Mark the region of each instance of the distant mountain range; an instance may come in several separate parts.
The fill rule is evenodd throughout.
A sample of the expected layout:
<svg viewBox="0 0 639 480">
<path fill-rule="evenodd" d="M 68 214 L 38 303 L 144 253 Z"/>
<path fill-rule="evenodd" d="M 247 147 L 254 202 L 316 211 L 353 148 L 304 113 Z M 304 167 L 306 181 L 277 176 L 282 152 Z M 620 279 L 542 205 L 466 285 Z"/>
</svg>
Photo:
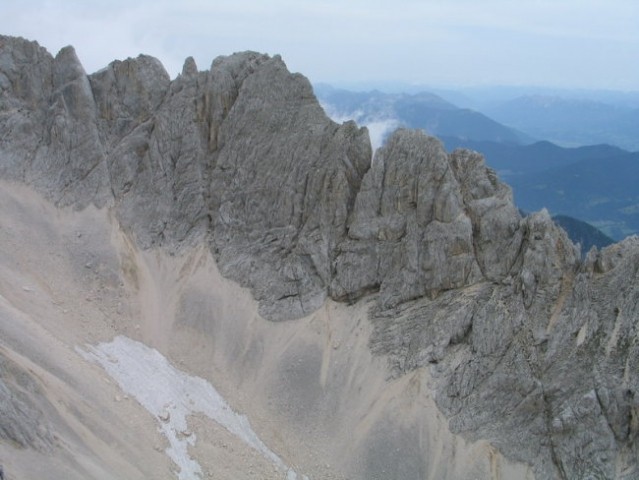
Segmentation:
<svg viewBox="0 0 639 480">
<path fill-rule="evenodd" d="M 387 122 L 390 130 L 394 125 L 422 129 L 434 136 L 451 136 L 469 140 L 488 140 L 503 143 L 519 144 L 534 141 L 531 137 L 514 129 L 501 124 L 481 113 L 470 109 L 460 108 L 437 95 L 425 92 L 413 94 L 400 93 L 396 94 L 384 93 L 379 91 L 359 92 L 338 89 L 325 85 L 316 85 L 314 89 L 318 98 L 329 114 L 335 118 L 352 118 L 364 125 Z"/>
<path fill-rule="evenodd" d="M 484 113 L 500 122 L 526 132 L 537 138 L 542 138 L 566 146 L 606 143 L 616 145 L 629 150 L 639 150 L 639 108 L 629 108 L 587 99 L 578 99 L 539 95 L 523 96 L 484 108 Z"/>
<path fill-rule="evenodd" d="M 481 152 L 486 158 L 487 163 L 500 174 L 503 178 L 507 179 L 514 175 L 537 173 L 552 168 L 574 164 L 583 160 L 590 160 L 597 159 L 604 160 L 608 158 L 622 156 L 630 152 L 620 148 L 605 144 L 599 145 L 591 145 L 574 148 L 564 148 L 547 141 L 541 141 L 526 145 L 505 144 L 491 141 L 464 140 L 456 137 L 443 136 L 439 137 L 445 144 L 448 150 L 453 150 L 457 148 L 466 148 Z"/>
</svg>

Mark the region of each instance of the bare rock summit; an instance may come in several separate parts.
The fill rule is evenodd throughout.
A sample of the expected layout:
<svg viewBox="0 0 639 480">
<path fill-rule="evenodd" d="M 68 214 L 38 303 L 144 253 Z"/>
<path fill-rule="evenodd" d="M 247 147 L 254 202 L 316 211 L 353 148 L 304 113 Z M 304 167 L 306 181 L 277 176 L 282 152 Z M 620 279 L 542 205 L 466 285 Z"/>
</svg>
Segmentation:
<svg viewBox="0 0 639 480">
<path fill-rule="evenodd" d="M 581 259 L 580 252 L 544 210 L 522 219 L 512 200 L 512 193 L 476 152 L 461 150 L 448 154 L 438 140 L 420 131 L 398 130 L 381 149 L 372 151 L 367 130 L 351 122 L 338 125 L 325 116 L 306 77 L 290 73 L 281 59 L 248 51 L 215 59 L 209 70 L 199 70 L 192 58 L 187 59 L 181 75 L 172 80 L 159 62 L 148 55 L 116 62 L 88 76 L 71 47 L 64 48 L 54 57 L 32 41 L 0 36 L 0 177 L 32 186 L 59 206 L 110 208 L 123 230 L 143 249 L 162 248 L 173 252 L 201 243 L 211 250 L 223 275 L 250 289 L 264 319 L 292 320 L 316 311 L 329 299 L 351 303 L 373 297 L 371 350 L 388 359 L 390 376 L 400 377 L 420 368 L 431 369 L 434 398 L 449 421 L 449 430 L 470 440 L 487 440 L 510 459 L 530 464 L 537 478 L 639 478 L 639 239 L 631 238 Z M 2 436 L 45 448 L 50 440 L 46 430 L 35 436 L 21 430 L 0 428 Z M 19 397 L 12 397 L 11 418 L 33 407 L 20 407 Z M 0 393 L 6 398 L 7 383 L 0 376 Z"/>
</svg>

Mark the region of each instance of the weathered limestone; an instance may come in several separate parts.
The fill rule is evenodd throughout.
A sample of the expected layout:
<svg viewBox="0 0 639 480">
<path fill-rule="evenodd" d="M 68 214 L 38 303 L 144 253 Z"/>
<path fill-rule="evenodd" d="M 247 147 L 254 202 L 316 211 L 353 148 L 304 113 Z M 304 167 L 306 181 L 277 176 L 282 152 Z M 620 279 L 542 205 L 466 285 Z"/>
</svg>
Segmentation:
<svg viewBox="0 0 639 480">
<path fill-rule="evenodd" d="M 209 71 L 199 71 L 192 58 L 186 60 L 182 74 L 172 81 L 157 60 L 144 56 L 115 63 L 87 77 L 72 48 L 66 47 L 54 58 L 33 42 L 0 36 L 0 177 L 28 183 L 62 206 L 108 206 L 121 226 L 143 248 L 162 247 L 172 251 L 204 241 L 213 252 L 224 275 L 251 289 L 265 319 L 296 319 L 320 308 L 327 297 L 349 302 L 374 294 L 372 351 L 389 358 L 392 374 L 399 376 L 417 368 L 430 368 L 435 379 L 433 396 L 450 421 L 450 429 L 471 439 L 487 439 L 510 458 L 531 464 L 539 478 L 638 478 L 639 386 L 639 287 L 639 243 L 635 237 L 599 252 L 591 251 L 583 263 L 576 248 L 543 211 L 521 219 L 509 190 L 476 152 L 461 150 L 448 155 L 439 141 L 417 131 L 399 130 L 373 156 L 367 131 L 350 122 L 338 126 L 324 115 L 306 78 L 289 72 L 280 58 L 248 52 L 215 59 Z"/>
</svg>

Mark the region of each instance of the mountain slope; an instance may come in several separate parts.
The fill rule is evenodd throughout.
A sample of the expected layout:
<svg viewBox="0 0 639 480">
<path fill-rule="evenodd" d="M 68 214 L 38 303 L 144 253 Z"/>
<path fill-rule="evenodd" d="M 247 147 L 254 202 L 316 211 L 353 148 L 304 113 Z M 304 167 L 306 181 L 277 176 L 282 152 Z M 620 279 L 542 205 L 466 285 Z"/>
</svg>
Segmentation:
<svg viewBox="0 0 639 480">
<path fill-rule="evenodd" d="M 448 154 L 439 141 L 419 131 L 399 130 L 373 155 L 366 131 L 351 123 L 337 125 L 325 116 L 304 76 L 290 74 L 280 58 L 248 52 L 215 59 L 210 71 L 199 72 L 190 59 L 179 77 L 171 81 L 156 60 L 144 56 L 115 63 L 88 77 L 70 47 L 53 57 L 34 43 L 2 36 L 0 58 L 3 86 L 0 108 L 0 170 L 5 198 L 2 231 L 14 239 L 3 258 L 0 292 L 9 312 L 0 316 L 0 327 L 17 335 L 1 337 L 3 351 L 14 357 L 26 340 L 20 333 L 21 319 L 46 331 L 33 339 L 24 366 L 33 363 L 53 376 L 24 373 L 44 390 L 31 389 L 26 397 L 36 406 L 44 397 L 66 414 L 61 421 L 48 406 L 38 406 L 39 417 L 50 424 L 53 454 L 63 452 L 75 479 L 87 475 L 86 464 L 95 464 L 103 479 L 154 475 L 180 477 L 180 464 L 153 464 L 148 442 L 166 442 L 155 429 L 171 420 L 172 403 L 153 418 L 144 401 L 128 410 L 119 405 L 128 391 L 77 351 L 106 352 L 121 334 L 143 343 L 141 357 L 161 355 L 171 367 L 211 383 L 232 408 L 251 416 L 250 426 L 282 463 L 311 478 L 530 478 L 633 477 L 637 470 L 637 330 L 639 242 L 634 237 L 581 259 L 577 249 L 544 211 L 521 218 L 510 192 L 478 154 L 464 149 Z M 293 474 L 265 460 L 217 423 L 196 415 L 174 437 L 194 439 L 189 452 L 207 473 L 234 478 L 292 478 Z M 2 422 L 0 452 L 17 472 L 46 463 L 47 454 L 28 444 L 20 450 L 5 425 L 30 426 L 14 414 Z M 104 394 L 116 404 L 96 403 L 120 427 L 116 435 L 93 419 L 94 408 L 66 395 L 98 389 L 95 383 L 108 385 Z M 70 359 L 64 368 L 37 351 L 49 352 L 53 343 Z M 113 434 L 115 447 L 82 449 L 83 436 L 108 445 Z M 24 395 L 23 386 L 3 379 L 9 398 Z M 58 378 L 67 382 L 62 396 L 49 388 Z M 222 449 L 230 437 L 234 442 L 226 458 Z M 124 358 L 113 356 L 102 359 L 119 365 Z M 33 461 L 14 460 L 23 452 Z M 71 364 L 82 372 L 70 377 Z"/>
<path fill-rule="evenodd" d="M 544 206 L 554 213 L 568 215 L 587 221 L 600 229 L 613 238 L 623 238 L 639 231 L 639 213 L 636 208 L 639 203 L 635 180 L 639 177 L 639 154 L 633 153 L 602 160 L 598 159 L 584 160 L 575 164 L 551 169 L 527 176 L 514 176 L 510 180 L 516 193 L 516 202 L 522 209 L 533 210 Z"/>
<path fill-rule="evenodd" d="M 169 439 L 162 434 L 178 417 L 176 400 L 163 394 L 172 387 L 199 402 L 196 390 L 184 391 L 184 383 L 171 384 L 166 373 L 180 372 L 201 378 L 215 387 L 233 410 L 246 416 L 259 438 L 302 478 L 329 479 L 392 477 L 397 478 L 471 478 L 477 474 L 487 477 L 493 468 L 512 478 L 524 478 L 528 469 L 501 458 L 487 442 L 468 443 L 448 431 L 446 418 L 439 412 L 432 398 L 415 395 L 416 389 L 426 388 L 431 378 L 426 370 L 389 380 L 385 357 L 374 357 L 368 347 L 372 327 L 367 314 L 370 301 L 348 307 L 330 301 L 313 314 L 293 322 L 267 322 L 257 314 L 258 305 L 249 291 L 222 277 L 210 250 L 204 244 L 175 253 L 162 249 L 140 250 L 106 209 L 59 209 L 26 187 L 0 181 L 0 395 L 0 462 L 7 478 L 123 479 L 176 478 L 187 472 L 171 461 Z M 201 467 L 203 478 L 270 480 L 295 478 L 218 423 L 199 413 L 187 418 L 187 427 L 176 424 L 174 438 L 187 440 L 190 459 Z M 142 369 L 135 383 L 160 404 L 160 413 L 148 411 L 132 391 L 121 389 L 120 382 L 92 361 L 89 353 L 106 349 L 123 336 L 147 344 L 157 361 L 151 363 L 112 353 L 104 360 L 112 368 Z M 5 393 L 29 416 L 17 416 L 7 408 Z M 158 371 L 157 363 L 168 363 L 169 371 Z"/>
<path fill-rule="evenodd" d="M 587 223 L 574 218 L 562 215 L 555 215 L 552 219 L 563 228 L 574 243 L 578 243 L 581 247 L 582 253 L 586 253 L 593 247 L 601 249 L 614 243 L 614 240 L 609 237 L 599 230 Z"/>
</svg>

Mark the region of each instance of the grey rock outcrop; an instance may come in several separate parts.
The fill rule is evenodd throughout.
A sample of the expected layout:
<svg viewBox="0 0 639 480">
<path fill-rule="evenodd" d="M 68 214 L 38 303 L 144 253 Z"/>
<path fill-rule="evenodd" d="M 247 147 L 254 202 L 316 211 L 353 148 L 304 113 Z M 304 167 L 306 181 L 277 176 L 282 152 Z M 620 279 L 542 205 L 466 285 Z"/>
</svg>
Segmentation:
<svg viewBox="0 0 639 480">
<path fill-rule="evenodd" d="M 23 370 L 10 360 L 0 353 L 0 441 L 10 442 L 21 448 L 29 447 L 45 452 L 49 452 L 54 444 L 54 438 L 49 425 L 43 412 L 44 407 L 41 403 L 45 403 L 40 387 L 27 371 Z"/>
<path fill-rule="evenodd" d="M 215 59 L 209 71 L 199 71 L 191 58 L 186 60 L 182 74 L 172 81 L 157 60 L 146 56 L 114 63 L 87 77 L 70 46 L 53 58 L 33 42 L 0 36 L 0 176 L 30 184 L 59 204 L 82 208 L 91 203 L 111 208 L 120 224 L 142 248 L 161 247 L 174 251 L 204 241 L 211 249 L 223 274 L 252 289 L 263 316 L 272 320 L 296 319 L 319 308 L 327 297 L 349 302 L 374 294 L 372 350 L 389 358 L 393 376 L 419 368 L 431 368 L 436 402 L 450 420 L 450 429 L 470 439 L 488 439 L 509 457 L 532 465 L 539 478 L 639 478 L 639 347 L 637 343 L 639 242 L 635 237 L 581 259 L 580 253 L 544 211 L 522 218 L 513 203 L 511 192 L 473 151 L 460 150 L 448 155 L 439 141 L 418 131 L 399 130 L 373 156 L 367 132 L 351 122 L 339 125 L 327 119 L 304 76 L 289 73 L 280 58 L 249 52 Z"/>
<path fill-rule="evenodd" d="M 391 306 L 411 299 L 505 275 L 520 244 L 519 217 L 510 199 L 510 190 L 484 169 L 481 157 L 460 151 L 449 158 L 438 141 L 418 132 L 398 131 L 373 160 L 367 132 L 350 122 L 339 126 L 325 117 L 305 77 L 289 74 L 280 58 L 249 53 L 216 59 L 210 71 L 199 73 L 192 59 L 186 61 L 182 75 L 172 82 L 158 61 L 146 56 L 114 63 L 87 77 L 70 46 L 49 62 L 33 61 L 49 66 L 50 72 L 28 72 L 29 62 L 17 73 L 5 67 L 8 88 L 2 93 L 18 106 L 3 117 L 12 122 L 16 117 L 39 118 L 33 125 L 40 140 L 34 153 L 22 147 L 34 139 L 12 134 L 2 145 L 6 175 L 30 183 L 61 205 L 111 204 L 121 225 L 145 248 L 156 245 L 177 249 L 181 244 L 209 240 L 224 274 L 252 288 L 264 316 L 273 319 L 296 318 L 316 310 L 327 296 L 351 302 L 371 291 L 380 290 L 383 304 Z M 33 74 L 51 79 L 48 87 L 21 97 L 19 79 Z M 5 38 L 7 65 L 25 49 L 45 54 L 27 41 Z"/>
<path fill-rule="evenodd" d="M 341 244 L 342 253 L 336 263 L 332 291 L 334 298 L 356 298 L 368 291 L 380 289 L 380 302 L 387 308 L 426 295 L 434 298 L 440 292 L 472 285 L 485 280 L 498 281 L 508 274 L 521 245 L 520 217 L 512 202 L 511 189 L 497 181 L 495 174 L 484 167 L 483 160 L 479 155 L 468 151 L 458 151 L 449 157 L 439 141 L 418 131 L 398 130 L 389 140 L 386 146 L 377 151 L 371 168 L 366 174 L 348 225 L 348 239 Z"/>
</svg>

